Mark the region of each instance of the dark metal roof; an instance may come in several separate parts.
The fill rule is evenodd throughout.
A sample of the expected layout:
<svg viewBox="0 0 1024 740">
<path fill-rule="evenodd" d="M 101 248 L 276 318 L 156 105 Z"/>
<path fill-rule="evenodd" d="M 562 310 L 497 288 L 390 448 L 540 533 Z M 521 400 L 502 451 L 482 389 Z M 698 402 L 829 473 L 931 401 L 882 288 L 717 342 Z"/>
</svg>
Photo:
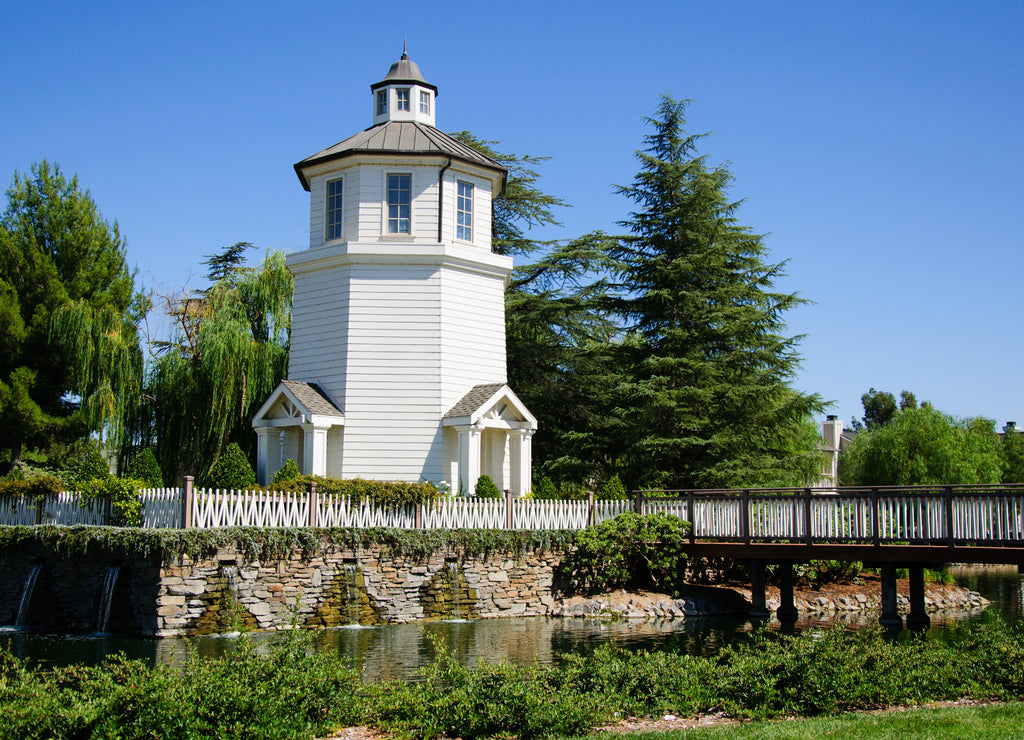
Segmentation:
<svg viewBox="0 0 1024 740">
<path fill-rule="evenodd" d="M 426 81 L 422 75 L 416 63 L 410 60 L 407 54 L 403 51 L 402 57 L 391 65 L 389 71 L 383 80 L 370 86 L 372 91 L 390 84 L 416 84 L 433 90 L 437 94 L 436 86 Z"/>
<path fill-rule="evenodd" d="M 299 381 L 283 380 L 282 383 L 311 414 L 337 416 L 344 416 L 343 412 L 332 402 L 318 385 Z"/>
<path fill-rule="evenodd" d="M 368 128 L 295 164 L 294 168 L 305 190 L 310 191 L 310 184 L 304 173 L 305 169 L 313 165 L 358 154 L 392 155 L 406 157 L 410 155 L 445 156 L 497 171 L 502 177 L 502 190 L 508 169 L 495 161 L 432 126 L 412 121 L 388 121 Z"/>
<path fill-rule="evenodd" d="M 496 393 L 508 384 L 502 383 L 476 385 L 442 417 L 449 418 L 470 416 Z"/>
</svg>

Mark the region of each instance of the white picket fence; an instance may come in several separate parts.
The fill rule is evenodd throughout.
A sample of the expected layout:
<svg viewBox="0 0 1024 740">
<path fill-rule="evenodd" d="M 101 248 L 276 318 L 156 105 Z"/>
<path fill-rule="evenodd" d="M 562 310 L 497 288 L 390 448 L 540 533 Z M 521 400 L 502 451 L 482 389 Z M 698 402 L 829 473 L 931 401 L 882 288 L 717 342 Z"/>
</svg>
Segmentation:
<svg viewBox="0 0 1024 740">
<path fill-rule="evenodd" d="M 1013 544 L 1024 542 L 1024 487 L 989 488 L 960 486 L 907 490 L 844 490 L 837 492 L 756 491 L 738 492 L 665 492 L 661 498 L 644 494 L 641 504 L 645 513 L 661 512 L 692 522 L 693 538 L 703 540 L 867 542 L 933 542 L 946 541 Z M 303 527 L 313 522 L 322 527 L 454 528 L 579 529 L 608 520 L 637 506 L 633 500 L 609 501 L 564 500 L 560 501 L 445 499 L 418 507 L 383 507 L 328 494 L 313 496 L 305 493 L 193 489 L 189 517 L 193 528 L 242 526 L 269 527 Z M 32 497 L 0 498 L 0 525 L 99 525 L 108 521 L 105 502 L 93 502 L 72 491 L 45 498 L 40 508 Z M 183 520 L 184 489 L 165 488 L 141 490 L 143 528 L 181 528 Z"/>
</svg>

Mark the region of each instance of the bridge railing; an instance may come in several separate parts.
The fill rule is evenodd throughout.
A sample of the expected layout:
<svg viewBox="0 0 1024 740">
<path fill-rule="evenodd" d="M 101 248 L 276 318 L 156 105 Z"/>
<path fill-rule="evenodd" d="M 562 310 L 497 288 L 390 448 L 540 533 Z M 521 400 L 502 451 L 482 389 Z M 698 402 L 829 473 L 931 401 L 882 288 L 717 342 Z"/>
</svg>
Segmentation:
<svg viewBox="0 0 1024 740">
<path fill-rule="evenodd" d="M 684 490 L 646 490 L 636 492 L 636 511 L 673 513 L 692 523 L 690 539 L 751 542 L 887 543 L 1021 545 L 1024 540 L 1024 486 L 915 486 L 812 489 Z"/>
</svg>

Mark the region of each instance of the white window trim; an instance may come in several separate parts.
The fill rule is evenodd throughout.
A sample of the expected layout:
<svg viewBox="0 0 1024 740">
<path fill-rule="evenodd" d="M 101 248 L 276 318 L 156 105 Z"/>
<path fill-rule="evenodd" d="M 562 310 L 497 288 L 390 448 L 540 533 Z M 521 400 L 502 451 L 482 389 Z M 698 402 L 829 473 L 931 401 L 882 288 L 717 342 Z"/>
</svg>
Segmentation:
<svg viewBox="0 0 1024 740">
<path fill-rule="evenodd" d="M 419 90 L 419 112 L 424 115 L 430 115 L 430 105 L 431 107 L 430 92 L 423 90 Z"/>
<path fill-rule="evenodd" d="M 452 223 L 453 227 L 453 237 L 458 241 L 466 243 L 474 243 L 475 239 L 475 234 L 477 226 L 476 221 L 476 216 L 477 192 L 478 188 L 477 183 L 469 179 L 459 178 L 456 174 L 455 183 L 454 214 Z M 470 238 L 466 239 L 458 236 L 459 231 L 458 216 L 460 211 L 459 206 L 459 183 L 467 184 L 472 188 L 472 192 L 469 212 L 471 217 L 470 230 Z"/>
<path fill-rule="evenodd" d="M 416 227 L 415 222 L 415 209 L 416 179 L 414 170 L 408 169 L 384 170 L 382 186 L 382 215 L 381 234 L 384 239 L 410 239 L 414 237 Z M 389 216 L 388 209 L 388 181 L 390 175 L 408 175 L 410 179 L 409 232 L 389 232 L 388 227 Z"/>
<path fill-rule="evenodd" d="M 403 112 L 411 113 L 413 109 L 412 97 L 412 88 L 395 88 L 395 111 L 400 113 Z M 401 93 L 405 93 L 405 98 L 406 108 L 401 107 L 402 102 L 401 97 Z"/>
<path fill-rule="evenodd" d="M 324 230 L 325 242 L 340 240 L 344 238 L 344 222 L 345 192 L 344 177 L 325 179 L 324 186 Z M 339 218 L 338 223 L 338 236 L 330 236 L 331 223 L 330 220 L 331 209 L 330 204 L 330 185 L 335 182 L 341 182 L 341 207 L 338 214 Z"/>
<path fill-rule="evenodd" d="M 375 100 L 376 116 L 384 115 L 388 113 L 389 105 L 389 92 L 386 88 L 385 90 L 378 90 Z M 381 110 L 381 102 L 383 102 L 383 110 Z"/>
</svg>

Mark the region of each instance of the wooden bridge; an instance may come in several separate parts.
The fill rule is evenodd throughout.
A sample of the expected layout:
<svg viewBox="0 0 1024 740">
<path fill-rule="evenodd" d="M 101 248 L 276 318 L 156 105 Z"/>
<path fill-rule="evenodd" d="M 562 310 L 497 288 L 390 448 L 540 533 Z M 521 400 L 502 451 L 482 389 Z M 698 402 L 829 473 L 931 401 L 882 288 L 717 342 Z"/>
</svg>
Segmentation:
<svg viewBox="0 0 1024 740">
<path fill-rule="evenodd" d="M 753 617 L 769 617 L 765 604 L 764 566 L 769 563 L 779 564 L 781 603 L 776 615 L 785 622 L 796 618 L 793 596 L 793 564 L 818 559 L 862 561 L 881 570 L 882 608 L 880 623 L 893 629 L 903 626 L 897 610 L 896 568 L 909 568 L 911 607 L 906 626 L 924 628 L 931 622 L 925 612 L 923 569 L 951 563 L 1012 564 L 1024 569 L 1024 486 L 972 486 L 968 485 L 815 489 L 683 490 L 636 491 L 635 508 L 638 513 L 666 512 L 691 522 L 688 555 L 699 557 L 721 557 L 751 561 Z"/>
</svg>

